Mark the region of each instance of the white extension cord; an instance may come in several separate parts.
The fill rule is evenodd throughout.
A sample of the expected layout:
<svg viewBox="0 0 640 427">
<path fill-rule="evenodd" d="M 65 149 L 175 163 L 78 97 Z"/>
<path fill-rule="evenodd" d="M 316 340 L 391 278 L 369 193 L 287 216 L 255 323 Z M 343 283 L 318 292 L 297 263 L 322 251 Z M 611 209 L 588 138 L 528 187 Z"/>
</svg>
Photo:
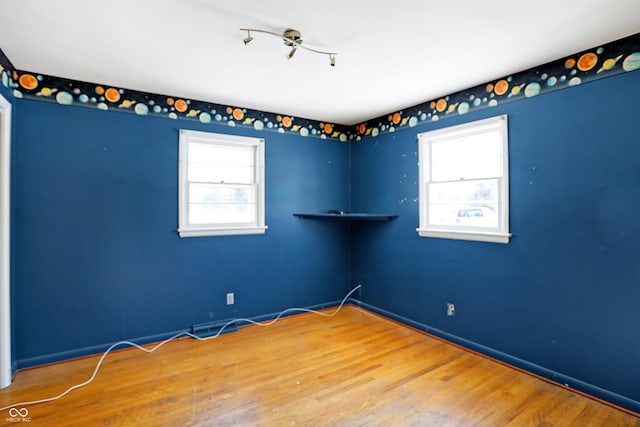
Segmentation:
<svg viewBox="0 0 640 427">
<path fill-rule="evenodd" d="M 327 317 L 333 317 L 339 312 L 349 297 L 362 286 L 358 285 L 347 294 L 333 313 L 329 314 L 305 308 L 288 308 L 281 312 L 273 319 L 267 322 L 262 323 L 246 318 L 233 319 L 224 324 L 216 334 L 205 338 L 200 337 L 188 332 L 181 332 L 157 344 L 153 347 L 149 349 L 145 348 L 138 344 L 128 341 L 120 341 L 113 344 L 102 354 L 90 378 L 83 382 L 72 386 L 58 395 L 48 398 L 32 401 L 20 402 L 0 408 L 0 412 L 4 411 L 11 408 L 28 406 L 58 400 L 74 390 L 85 386 L 91 383 L 95 378 L 106 356 L 115 348 L 122 345 L 126 345 L 137 348 L 147 353 L 151 353 L 168 343 L 183 336 L 189 336 L 200 341 L 205 341 L 217 338 L 228 326 L 235 322 L 245 322 L 259 326 L 265 327 L 273 324 L 281 318 L 284 314 L 292 312 L 308 312 Z"/>
</svg>

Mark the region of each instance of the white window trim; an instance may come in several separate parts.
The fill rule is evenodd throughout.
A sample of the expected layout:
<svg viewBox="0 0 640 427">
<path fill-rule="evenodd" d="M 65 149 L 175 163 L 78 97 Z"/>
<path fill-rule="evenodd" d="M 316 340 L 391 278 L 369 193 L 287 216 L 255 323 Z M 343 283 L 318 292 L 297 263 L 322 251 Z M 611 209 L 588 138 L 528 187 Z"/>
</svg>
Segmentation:
<svg viewBox="0 0 640 427">
<path fill-rule="evenodd" d="M 485 119 L 423 133 L 418 135 L 419 170 L 419 226 L 416 230 L 420 237 L 438 238 L 487 242 L 505 244 L 509 242 L 512 235 L 509 231 L 509 179 L 508 156 L 508 122 L 507 115 L 502 115 Z M 430 165 L 429 152 L 429 141 L 436 141 L 444 137 L 449 138 L 458 134 L 466 134 L 473 131 L 496 127 L 500 128 L 502 137 L 502 176 L 500 180 L 499 203 L 499 225 L 498 230 L 507 230 L 505 232 L 469 227 L 459 229 L 443 226 L 428 226 L 428 210 L 425 206 L 428 200 L 427 181 L 427 169 Z"/>
<path fill-rule="evenodd" d="M 265 224 L 265 158 L 264 139 L 206 132 L 187 130 L 181 129 L 179 137 L 179 223 L 178 232 L 181 237 L 222 236 L 258 234 L 264 234 L 268 228 Z M 207 226 L 189 225 L 188 220 L 188 193 L 187 189 L 188 181 L 187 177 L 188 167 L 188 144 L 195 140 L 210 142 L 215 141 L 223 144 L 251 146 L 256 148 L 256 162 L 255 166 L 256 180 L 256 225 L 246 226 L 241 226 L 237 224 L 230 224 L 226 226 Z"/>
<path fill-rule="evenodd" d="M 11 234 L 11 170 L 11 122 L 12 104 L 0 94 L 0 175 L 0 389 L 10 385 L 12 376 L 11 319 L 11 270 L 11 253 L 10 248 Z"/>
</svg>

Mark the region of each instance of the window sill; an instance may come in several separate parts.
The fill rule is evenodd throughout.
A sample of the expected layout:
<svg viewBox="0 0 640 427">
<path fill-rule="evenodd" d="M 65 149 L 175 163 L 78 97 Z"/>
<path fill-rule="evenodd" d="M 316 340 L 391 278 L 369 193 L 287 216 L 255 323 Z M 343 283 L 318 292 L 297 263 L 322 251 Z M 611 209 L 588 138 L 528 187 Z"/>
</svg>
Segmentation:
<svg viewBox="0 0 640 427">
<path fill-rule="evenodd" d="M 254 234 L 265 234 L 267 226 L 256 226 L 254 227 L 236 227 L 214 228 L 192 229 L 178 229 L 179 236 L 183 238 L 188 237 L 215 236 L 245 235 Z"/>
<path fill-rule="evenodd" d="M 512 233 L 503 234 L 501 233 L 489 232 L 465 231 L 447 230 L 438 230 L 417 228 L 416 230 L 420 237 L 425 237 L 449 239 L 477 241 L 486 242 L 508 244 Z"/>
</svg>

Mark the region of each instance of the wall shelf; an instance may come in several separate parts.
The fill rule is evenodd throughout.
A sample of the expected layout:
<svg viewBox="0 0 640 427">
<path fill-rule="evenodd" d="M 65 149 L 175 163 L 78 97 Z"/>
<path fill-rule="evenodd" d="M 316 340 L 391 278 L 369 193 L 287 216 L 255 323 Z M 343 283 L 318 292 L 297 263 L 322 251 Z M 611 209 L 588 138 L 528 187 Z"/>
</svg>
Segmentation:
<svg viewBox="0 0 640 427">
<path fill-rule="evenodd" d="M 294 216 L 305 219 L 324 219 L 354 221 L 386 221 L 394 219 L 398 217 L 398 215 L 390 214 L 364 213 L 344 213 L 340 214 L 332 213 L 293 213 Z"/>
</svg>

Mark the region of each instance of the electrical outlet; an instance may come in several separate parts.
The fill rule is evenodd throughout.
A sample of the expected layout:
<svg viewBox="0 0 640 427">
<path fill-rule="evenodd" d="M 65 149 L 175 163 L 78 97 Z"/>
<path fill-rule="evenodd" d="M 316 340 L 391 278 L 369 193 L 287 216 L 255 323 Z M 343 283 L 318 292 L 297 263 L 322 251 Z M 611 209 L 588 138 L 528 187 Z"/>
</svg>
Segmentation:
<svg viewBox="0 0 640 427">
<path fill-rule="evenodd" d="M 233 305 L 235 301 L 234 300 L 234 293 L 227 293 L 226 296 L 226 304 L 229 305 Z"/>
<path fill-rule="evenodd" d="M 447 303 L 447 316 L 449 316 L 451 317 L 455 315 L 455 305 L 452 303 Z"/>
</svg>

